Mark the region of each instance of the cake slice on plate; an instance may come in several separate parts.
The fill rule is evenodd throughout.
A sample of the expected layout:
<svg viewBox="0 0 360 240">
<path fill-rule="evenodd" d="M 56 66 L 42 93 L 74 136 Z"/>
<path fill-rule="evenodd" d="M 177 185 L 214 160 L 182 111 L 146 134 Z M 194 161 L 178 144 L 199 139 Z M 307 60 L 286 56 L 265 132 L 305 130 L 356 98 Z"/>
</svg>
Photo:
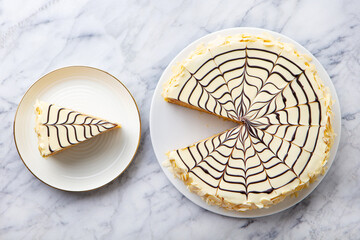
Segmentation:
<svg viewBox="0 0 360 240">
<path fill-rule="evenodd" d="M 43 157 L 47 157 L 55 154 L 63 150 L 71 147 L 103 133 L 121 127 L 119 124 L 110 122 L 106 120 L 80 113 L 76 111 L 65 108 L 59 107 L 55 105 L 41 101 L 37 101 L 35 105 L 36 122 L 35 131 L 38 136 L 38 147 L 40 152 Z"/>
</svg>

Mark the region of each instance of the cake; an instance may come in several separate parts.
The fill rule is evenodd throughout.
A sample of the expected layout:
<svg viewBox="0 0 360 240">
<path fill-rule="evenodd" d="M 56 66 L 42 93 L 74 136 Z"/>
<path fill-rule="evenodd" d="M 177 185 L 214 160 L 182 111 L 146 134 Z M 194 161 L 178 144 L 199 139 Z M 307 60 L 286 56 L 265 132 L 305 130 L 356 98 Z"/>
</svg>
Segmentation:
<svg viewBox="0 0 360 240">
<path fill-rule="evenodd" d="M 35 131 L 38 137 L 38 146 L 40 153 L 43 157 L 47 157 L 78 144 L 103 133 L 120 127 L 120 124 L 109 122 L 109 121 L 83 114 L 66 108 L 62 108 L 52 104 L 40 101 L 37 101 L 35 105 L 36 122 Z"/>
<path fill-rule="evenodd" d="M 329 90 L 323 84 L 309 56 L 301 54 L 290 44 L 281 42 L 270 36 L 262 35 L 241 34 L 232 36 L 219 37 L 214 41 L 201 45 L 180 63 L 173 67 L 173 76 L 164 84 L 163 96 L 166 101 L 219 116 L 237 123 L 236 127 L 183 148 L 167 152 L 167 165 L 177 178 L 183 180 L 189 190 L 199 195 L 209 204 L 216 205 L 230 210 L 241 211 L 269 207 L 281 201 L 289 195 L 294 195 L 315 180 L 325 169 L 334 136 L 331 124 L 332 118 L 331 107 L 333 103 Z"/>
</svg>

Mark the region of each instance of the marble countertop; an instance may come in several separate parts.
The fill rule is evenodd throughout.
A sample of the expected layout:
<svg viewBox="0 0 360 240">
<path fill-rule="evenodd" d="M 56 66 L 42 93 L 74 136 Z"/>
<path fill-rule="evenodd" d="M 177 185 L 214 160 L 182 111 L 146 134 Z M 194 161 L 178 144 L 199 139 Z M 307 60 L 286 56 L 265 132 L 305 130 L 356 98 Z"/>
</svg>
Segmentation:
<svg viewBox="0 0 360 240">
<path fill-rule="evenodd" d="M 358 239 L 360 232 L 360 194 L 358 190 L 360 181 L 360 79 L 360 2 L 355 0 L 343 1 L 330 0 L 309 1 L 151 1 L 37 0 L 31 1 L 5 0 L 0 2 L 0 118 L 2 123 L 0 129 L 0 239 L 275 239 Z M 152 95 L 162 72 L 176 54 L 191 42 L 209 33 L 229 27 L 259 27 L 279 32 L 293 38 L 314 54 L 327 70 L 337 90 L 342 111 L 342 132 L 338 154 L 332 167 L 323 181 L 310 196 L 296 206 L 275 215 L 254 219 L 237 219 L 220 216 L 202 209 L 182 196 L 168 180 L 157 162 L 151 144 L 149 132 L 149 113 Z M 105 70 L 119 78 L 130 90 L 138 103 L 142 119 L 142 139 L 138 153 L 130 166 L 122 176 L 99 190 L 82 193 L 63 192 L 49 187 L 39 181 L 27 170 L 17 153 L 13 138 L 12 126 L 17 105 L 29 86 L 49 71 L 68 65 L 87 65 Z"/>
</svg>

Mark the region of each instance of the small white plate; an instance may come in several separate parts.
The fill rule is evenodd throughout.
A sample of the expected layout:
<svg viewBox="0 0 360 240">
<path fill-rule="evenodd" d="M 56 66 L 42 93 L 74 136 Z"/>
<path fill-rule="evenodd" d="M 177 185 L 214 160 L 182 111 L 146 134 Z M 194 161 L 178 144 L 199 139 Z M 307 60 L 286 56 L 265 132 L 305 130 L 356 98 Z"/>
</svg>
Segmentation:
<svg viewBox="0 0 360 240">
<path fill-rule="evenodd" d="M 86 191 L 96 189 L 110 182 L 119 176 L 127 167 L 134 157 L 139 145 L 141 133 L 141 123 L 139 111 L 135 101 L 128 89 L 118 80 L 113 76 L 101 70 L 83 66 L 72 66 L 59 69 L 49 73 L 33 84 L 25 94 L 19 105 L 15 116 L 14 127 L 14 137 L 18 152 L 26 167 L 40 180 L 50 186 L 61 190 L 72 191 Z M 34 130 L 35 122 L 34 106 L 36 99 L 51 103 L 121 124 L 122 128 L 114 130 L 96 137 L 48 158 L 41 157 L 38 149 L 37 136 Z"/>
<path fill-rule="evenodd" d="M 264 33 L 268 33 L 284 42 L 292 43 L 298 51 L 311 56 L 321 78 L 326 86 L 330 88 L 332 96 L 335 101 L 333 108 L 334 118 L 333 126 L 336 136 L 334 144 L 330 152 L 330 157 L 327 166 L 329 169 L 335 157 L 339 143 L 341 128 L 341 116 L 338 98 L 334 87 L 329 76 L 321 64 L 312 54 L 299 44 L 293 40 L 281 34 L 264 29 L 252 28 L 232 28 L 209 34 L 197 40 L 189 45 L 176 56 L 165 70 L 162 75 L 155 90 L 150 111 L 150 130 L 153 147 L 159 163 L 171 183 L 184 195 L 191 201 L 207 210 L 223 215 L 232 217 L 245 218 L 259 217 L 273 214 L 284 210 L 296 204 L 302 200 L 312 192 L 325 176 L 320 176 L 316 182 L 299 192 L 298 197 L 288 198 L 278 204 L 266 209 L 260 209 L 243 212 L 228 211 L 218 207 L 206 204 L 200 197 L 195 194 L 190 192 L 182 181 L 174 177 L 172 173 L 161 164 L 167 159 L 165 153 L 171 150 L 187 146 L 195 142 L 206 138 L 235 126 L 234 123 L 222 120 L 215 116 L 168 103 L 163 99 L 161 95 L 163 84 L 170 79 L 172 73 L 171 67 L 184 59 L 202 43 L 206 43 L 213 40 L 220 35 L 232 35 L 242 33 L 259 34 Z"/>
</svg>

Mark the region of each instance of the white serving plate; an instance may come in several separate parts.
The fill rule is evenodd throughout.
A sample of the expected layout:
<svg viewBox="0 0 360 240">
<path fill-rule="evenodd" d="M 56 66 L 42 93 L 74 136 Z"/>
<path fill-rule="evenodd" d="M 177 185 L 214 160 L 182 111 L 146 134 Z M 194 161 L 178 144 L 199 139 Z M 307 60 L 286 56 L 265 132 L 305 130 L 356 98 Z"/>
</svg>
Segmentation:
<svg viewBox="0 0 360 240">
<path fill-rule="evenodd" d="M 138 108 L 134 99 L 128 90 L 121 82 L 111 75 L 101 70 L 83 66 L 72 66 L 59 69 L 49 73 L 33 84 L 25 94 L 19 105 L 15 116 L 14 127 L 14 138 L 19 155 L 28 169 L 40 180 L 50 186 L 61 190 L 72 191 L 86 191 L 96 189 L 110 182 L 119 176 L 127 167 L 135 155 L 139 145 L 141 133 L 141 122 Z M 34 104 L 37 99 L 121 124 L 122 128 L 102 134 L 71 148 L 47 158 L 41 157 L 38 149 L 37 136 L 34 130 L 35 123 Z"/>
<path fill-rule="evenodd" d="M 339 102 L 335 89 L 328 74 L 320 63 L 311 53 L 298 43 L 291 39 L 281 34 L 264 29 L 254 28 L 231 28 L 209 34 L 193 42 L 180 52 L 172 61 L 164 71 L 158 83 L 153 96 L 150 113 L 150 130 L 151 138 L 154 150 L 159 163 L 165 174 L 173 185 L 185 196 L 190 200 L 201 207 L 215 213 L 231 217 L 246 218 L 260 217 L 277 213 L 295 205 L 301 201 L 309 195 L 323 179 L 326 173 L 318 178 L 318 180 L 298 193 L 298 197 L 287 198 L 278 204 L 266 209 L 259 209 L 243 212 L 229 211 L 216 206 L 208 205 L 197 195 L 189 191 L 182 181 L 174 177 L 172 173 L 165 167 L 161 164 L 167 159 L 165 153 L 171 150 L 187 146 L 195 142 L 206 138 L 237 125 L 231 122 L 222 120 L 215 116 L 186 108 L 172 104 L 166 102 L 161 95 L 163 84 L 170 79 L 172 72 L 171 68 L 178 62 L 180 62 L 184 59 L 202 43 L 206 43 L 215 39 L 219 36 L 231 35 L 245 33 L 255 34 L 268 33 L 283 42 L 292 43 L 299 52 L 311 56 L 313 60 L 312 63 L 316 66 L 319 75 L 325 85 L 330 88 L 332 97 L 335 101 L 333 108 L 334 116 L 333 127 L 336 135 L 334 143 L 330 152 L 330 157 L 327 163 L 327 171 L 333 163 L 339 143 L 341 130 L 341 116 Z"/>
</svg>

